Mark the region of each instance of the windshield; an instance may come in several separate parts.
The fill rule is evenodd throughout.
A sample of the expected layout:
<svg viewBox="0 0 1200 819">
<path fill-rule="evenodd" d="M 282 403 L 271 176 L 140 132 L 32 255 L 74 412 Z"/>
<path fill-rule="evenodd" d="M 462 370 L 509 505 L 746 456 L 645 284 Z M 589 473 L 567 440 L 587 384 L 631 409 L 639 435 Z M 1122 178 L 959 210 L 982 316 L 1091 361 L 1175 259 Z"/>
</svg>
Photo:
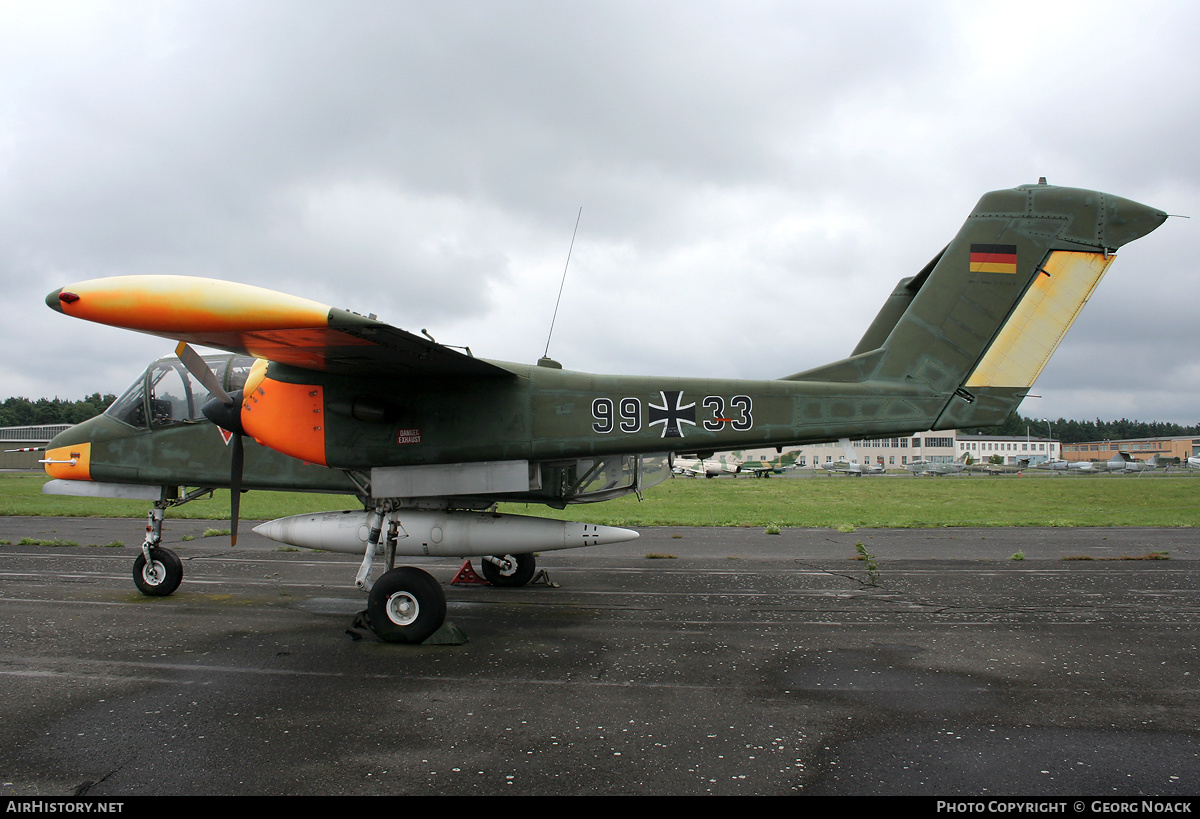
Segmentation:
<svg viewBox="0 0 1200 819">
<path fill-rule="evenodd" d="M 156 362 L 105 412 L 109 416 L 138 429 L 146 429 L 150 425 L 158 427 L 204 421 L 202 407 L 212 397 L 204 386 L 190 374 L 178 359 L 171 357 Z M 252 357 L 223 355 L 203 358 L 205 362 L 216 377 L 225 384 L 228 392 L 241 389 L 254 361 Z"/>
<path fill-rule="evenodd" d="M 144 405 L 144 374 L 129 387 L 123 395 L 106 410 L 105 414 L 117 420 L 139 429 L 143 429 L 147 427 Z"/>
<path fill-rule="evenodd" d="M 186 370 L 180 362 L 156 364 L 152 369 L 148 381 L 150 392 L 151 424 L 159 426 L 198 420 L 203 419 L 199 409 L 208 398 L 207 392 Z"/>
</svg>

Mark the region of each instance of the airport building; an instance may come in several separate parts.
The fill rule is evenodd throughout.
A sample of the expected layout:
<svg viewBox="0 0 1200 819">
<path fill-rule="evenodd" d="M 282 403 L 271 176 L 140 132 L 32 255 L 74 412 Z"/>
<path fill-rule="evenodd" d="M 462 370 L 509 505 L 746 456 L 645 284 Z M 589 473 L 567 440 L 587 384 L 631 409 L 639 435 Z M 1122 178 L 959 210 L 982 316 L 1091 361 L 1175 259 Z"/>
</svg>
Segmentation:
<svg viewBox="0 0 1200 819">
<path fill-rule="evenodd" d="M 965 453 L 969 453 L 974 461 L 987 462 L 997 455 L 1001 457 L 1005 465 L 1018 465 L 1027 460 L 1031 466 L 1049 460 L 1062 460 L 1060 442 L 1055 439 L 1030 435 L 1020 436 L 1003 436 L 983 434 L 976 435 L 963 435 L 956 437 L 956 452 L 959 457 Z"/>
<path fill-rule="evenodd" d="M 1061 458 L 1059 440 L 1038 436 L 964 435 L 955 430 L 923 431 L 906 437 L 851 440 L 852 457 L 864 465 L 880 465 L 887 469 L 903 469 L 913 462 L 948 463 L 969 454 L 973 461 L 987 462 L 998 456 L 1005 465 L 1017 465 L 1026 460 L 1032 465 L 1048 460 Z M 785 465 L 795 463 L 801 468 L 817 468 L 822 464 L 847 459 L 840 442 L 830 442 L 787 448 L 783 452 Z M 734 453 L 747 460 L 768 460 L 777 457 L 776 449 Z"/>
<path fill-rule="evenodd" d="M 1070 461 L 1086 461 L 1091 460 L 1106 461 L 1120 452 L 1125 452 L 1138 460 L 1145 460 L 1155 455 L 1162 459 L 1177 458 L 1182 461 L 1200 452 L 1200 438 L 1192 436 L 1172 437 L 1121 439 L 1112 439 L 1063 445 L 1062 459 Z"/>
<path fill-rule="evenodd" d="M 38 461 L 45 456 L 40 452 L 9 452 L 16 449 L 43 447 L 47 445 L 53 437 L 69 428 L 71 424 L 55 424 L 49 425 L 0 427 L 0 469 L 35 469 L 40 468 Z"/>
<path fill-rule="evenodd" d="M 903 469 L 910 463 L 922 460 L 935 463 L 952 461 L 956 458 L 954 431 L 921 432 L 905 437 L 851 440 L 852 456 L 859 463 L 865 465 L 881 465 L 886 469 Z M 839 442 L 830 442 L 794 448 L 796 463 L 801 467 L 818 467 L 822 464 L 845 460 L 847 456 Z"/>
</svg>

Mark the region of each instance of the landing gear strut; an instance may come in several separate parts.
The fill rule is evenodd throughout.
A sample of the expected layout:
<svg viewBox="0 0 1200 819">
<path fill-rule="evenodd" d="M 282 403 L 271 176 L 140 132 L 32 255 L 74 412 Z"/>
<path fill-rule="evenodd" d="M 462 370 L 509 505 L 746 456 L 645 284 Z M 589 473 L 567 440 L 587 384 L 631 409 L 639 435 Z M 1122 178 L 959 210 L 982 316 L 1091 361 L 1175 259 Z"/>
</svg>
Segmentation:
<svg viewBox="0 0 1200 819">
<path fill-rule="evenodd" d="M 383 532 L 384 521 L 397 507 L 394 501 L 386 499 L 377 503 L 368 520 L 368 537 L 363 562 L 358 572 L 356 586 L 369 589 L 366 621 L 372 630 L 382 641 L 397 643 L 421 643 L 434 634 L 445 623 L 446 601 L 442 587 L 431 574 L 413 567 L 394 567 L 396 547 L 400 527 L 396 517 L 389 517 L 386 536 Z M 384 542 L 386 572 L 372 585 L 369 580 L 374 554 L 382 538 Z"/>
<path fill-rule="evenodd" d="M 163 517 L 168 501 L 157 501 L 149 514 L 145 537 L 140 554 L 133 566 L 133 577 L 135 584 L 142 594 L 150 596 L 169 596 L 180 586 L 183 574 L 182 563 L 176 553 L 169 549 L 160 546 Z"/>
<path fill-rule="evenodd" d="M 166 508 L 182 505 L 205 495 L 211 496 L 213 490 L 209 488 L 198 488 L 179 498 L 179 487 L 163 486 L 160 497 L 149 512 L 145 538 L 141 546 L 141 553 L 133 565 L 133 578 L 136 586 L 142 594 L 150 596 L 169 596 L 180 586 L 183 575 L 182 562 L 174 551 L 161 546 L 163 522 Z"/>
</svg>

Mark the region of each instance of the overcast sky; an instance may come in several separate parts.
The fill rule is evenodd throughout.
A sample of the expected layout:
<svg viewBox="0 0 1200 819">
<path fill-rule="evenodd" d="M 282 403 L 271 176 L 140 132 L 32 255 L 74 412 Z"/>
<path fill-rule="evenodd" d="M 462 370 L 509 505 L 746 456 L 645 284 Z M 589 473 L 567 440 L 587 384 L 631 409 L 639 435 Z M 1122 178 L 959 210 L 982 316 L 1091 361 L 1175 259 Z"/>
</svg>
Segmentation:
<svg viewBox="0 0 1200 819">
<path fill-rule="evenodd" d="M 950 239 L 983 192 L 1037 181 L 1102 190 L 1184 216 L 1125 248 L 1021 409 L 1028 416 L 1200 422 L 1200 289 L 1193 255 L 1200 229 L 1200 2 L 725 2 L 296 2 L 0 2 L 0 271 L 5 319 L 0 327 L 0 396 L 75 398 L 124 389 L 152 358 L 171 352 L 170 342 L 68 319 L 45 308 L 45 294 L 70 282 L 121 274 L 196 274 L 274 288 L 367 314 L 493 359 L 532 362 L 542 355 L 577 212 L 582 217 L 549 353 L 570 369 L 641 374 L 775 378 L 848 355 L 898 279 L 915 273 Z"/>
</svg>

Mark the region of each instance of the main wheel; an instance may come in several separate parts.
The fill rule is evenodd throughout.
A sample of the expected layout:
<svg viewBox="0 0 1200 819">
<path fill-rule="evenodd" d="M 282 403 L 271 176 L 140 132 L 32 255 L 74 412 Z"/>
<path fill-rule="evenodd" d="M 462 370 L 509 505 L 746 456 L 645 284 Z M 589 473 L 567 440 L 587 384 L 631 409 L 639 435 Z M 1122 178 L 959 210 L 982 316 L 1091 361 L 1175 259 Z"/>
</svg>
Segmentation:
<svg viewBox="0 0 1200 819">
<path fill-rule="evenodd" d="M 132 575 L 135 583 L 142 594 L 150 596 L 169 596 L 179 587 L 183 574 L 182 562 L 171 549 L 156 547 L 150 550 L 151 560 L 147 562 L 145 555 L 140 553 L 134 564 Z"/>
<path fill-rule="evenodd" d="M 481 561 L 482 572 L 486 580 L 493 585 L 511 587 L 521 587 L 527 584 L 533 577 L 536 570 L 536 560 L 533 554 L 526 553 L 517 555 L 507 554 L 502 556 L 484 557 Z"/>
<path fill-rule="evenodd" d="M 432 635 L 445 622 L 446 602 L 443 590 L 434 577 L 422 570 L 411 567 L 399 567 L 386 572 L 372 588 L 368 600 L 368 614 L 372 630 L 384 641 L 400 643 L 420 643 Z"/>
</svg>

